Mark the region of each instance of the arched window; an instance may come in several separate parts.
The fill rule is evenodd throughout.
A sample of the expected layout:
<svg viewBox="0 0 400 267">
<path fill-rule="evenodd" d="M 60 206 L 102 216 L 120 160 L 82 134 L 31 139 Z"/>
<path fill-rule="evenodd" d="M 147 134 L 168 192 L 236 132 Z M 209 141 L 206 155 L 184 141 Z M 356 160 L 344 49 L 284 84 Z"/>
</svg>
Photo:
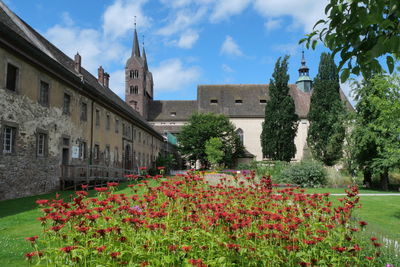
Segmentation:
<svg viewBox="0 0 400 267">
<path fill-rule="evenodd" d="M 129 75 L 130 79 L 138 79 L 139 77 L 139 71 L 137 70 L 130 70 L 130 74 Z"/>
<path fill-rule="evenodd" d="M 242 129 L 240 128 L 236 130 L 237 135 L 238 134 L 241 144 L 244 145 L 244 134 Z"/>
<path fill-rule="evenodd" d="M 130 94 L 138 94 L 138 86 L 137 85 L 135 86 L 130 86 Z"/>
</svg>

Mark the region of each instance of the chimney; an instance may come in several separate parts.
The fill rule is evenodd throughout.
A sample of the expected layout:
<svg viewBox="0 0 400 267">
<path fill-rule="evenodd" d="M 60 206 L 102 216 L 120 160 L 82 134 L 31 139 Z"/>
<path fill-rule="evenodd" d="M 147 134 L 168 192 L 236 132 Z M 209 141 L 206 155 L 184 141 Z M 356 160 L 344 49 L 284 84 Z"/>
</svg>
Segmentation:
<svg viewBox="0 0 400 267">
<path fill-rule="evenodd" d="M 75 56 L 74 61 L 75 63 L 74 68 L 76 72 L 81 73 L 81 57 L 78 52 Z"/>
<path fill-rule="evenodd" d="M 110 75 L 108 73 L 104 73 L 104 86 L 108 88 L 109 88 L 109 81 Z"/>
<path fill-rule="evenodd" d="M 101 65 L 98 69 L 98 82 L 102 85 L 104 85 L 104 70 Z"/>
</svg>

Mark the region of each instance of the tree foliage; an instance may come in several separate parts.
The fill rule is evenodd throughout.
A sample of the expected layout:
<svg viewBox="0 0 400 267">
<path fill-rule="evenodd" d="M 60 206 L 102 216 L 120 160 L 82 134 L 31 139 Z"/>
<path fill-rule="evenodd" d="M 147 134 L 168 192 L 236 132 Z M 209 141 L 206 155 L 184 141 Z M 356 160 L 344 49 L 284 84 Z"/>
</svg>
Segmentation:
<svg viewBox="0 0 400 267">
<path fill-rule="evenodd" d="M 333 164 L 342 157 L 342 147 L 345 134 L 345 129 L 343 123 L 345 113 L 343 104 L 340 97 L 340 88 L 337 68 L 330 54 L 322 53 L 321 55 L 318 73 L 314 80 L 313 91 L 310 107 L 309 117 L 310 125 L 308 135 L 308 144 L 314 157 L 329 166 L 335 165 Z"/>
<path fill-rule="evenodd" d="M 375 73 L 382 73 L 382 67 L 377 58 L 386 55 L 386 63 L 389 73 L 393 73 L 395 62 L 394 58 L 399 57 L 400 45 L 400 6 L 398 0 L 331 0 L 324 10 L 328 18 L 319 20 L 314 27 L 314 31 L 307 35 L 300 43 L 305 42 L 307 47 L 311 46 L 314 50 L 319 38 L 333 53 L 333 55 L 339 54 L 341 59 L 338 69 L 342 69 L 341 77 L 342 83 L 349 77 L 350 73 L 357 75 L 362 74 L 366 78 L 370 77 Z M 347 67 L 342 68 L 347 63 Z"/>
<path fill-rule="evenodd" d="M 205 147 L 205 151 L 207 156 L 207 160 L 210 162 L 213 167 L 216 167 L 222 160 L 224 156 L 224 153 L 222 149 L 223 148 L 223 144 L 220 138 L 216 137 L 212 137 L 206 142 Z"/>
<path fill-rule="evenodd" d="M 355 157 L 360 167 L 364 172 L 364 176 L 369 184 L 372 173 L 381 175 L 381 184 L 382 188 L 387 189 L 388 185 L 388 173 L 391 168 L 400 166 L 400 79 L 397 73 L 390 76 L 386 75 L 377 75 L 370 79 L 362 83 L 356 91 L 356 96 L 359 101 L 356 106 L 357 112 L 356 121 L 356 125 L 353 132 L 353 137 L 355 141 Z"/>
<path fill-rule="evenodd" d="M 206 142 L 211 138 L 215 137 L 220 139 L 223 145 L 222 150 L 224 154 L 222 162 L 229 166 L 232 166 L 237 158 L 241 156 L 243 152 L 243 147 L 240 141 L 239 137 L 235 131 L 235 126 L 231 123 L 227 117 L 221 114 L 205 113 L 195 113 L 190 118 L 187 125 L 183 126 L 181 133 L 178 136 L 179 150 L 188 160 L 195 160 L 199 159 L 202 163 L 207 163 L 207 155 L 205 149 Z"/>
<path fill-rule="evenodd" d="M 264 156 L 274 160 L 289 161 L 295 156 L 296 148 L 294 141 L 297 132 L 298 124 L 298 117 L 295 111 L 295 106 L 293 98 L 289 94 L 289 89 L 288 85 L 289 75 L 287 74 L 288 66 L 287 62 L 289 57 L 286 55 L 282 61 L 280 57 L 275 66 L 274 72 L 270 81 L 269 90 L 270 99 L 267 103 L 265 110 L 265 120 L 262 126 L 261 141 L 262 151 Z"/>
</svg>

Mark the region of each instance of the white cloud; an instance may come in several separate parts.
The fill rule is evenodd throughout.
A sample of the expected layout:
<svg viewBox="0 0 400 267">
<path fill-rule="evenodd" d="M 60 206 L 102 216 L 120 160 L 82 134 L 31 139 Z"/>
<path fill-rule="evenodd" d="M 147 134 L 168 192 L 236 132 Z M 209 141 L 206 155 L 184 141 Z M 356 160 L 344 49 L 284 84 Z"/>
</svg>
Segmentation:
<svg viewBox="0 0 400 267">
<path fill-rule="evenodd" d="M 273 46 L 273 49 L 277 51 L 279 51 L 283 53 L 291 55 L 295 55 L 299 46 L 298 44 L 279 44 L 281 45 L 277 45 Z"/>
<path fill-rule="evenodd" d="M 283 21 L 280 19 L 272 19 L 272 18 L 267 20 L 264 25 L 267 30 L 268 31 L 272 31 L 276 29 L 280 28 Z"/>
<path fill-rule="evenodd" d="M 160 0 L 161 3 L 165 5 L 169 6 L 173 8 L 179 8 L 184 7 L 188 5 L 193 1 L 189 0 Z"/>
<path fill-rule="evenodd" d="M 199 22 L 204 16 L 206 14 L 207 8 L 202 7 L 196 10 L 184 9 L 182 9 L 177 11 L 172 18 L 169 19 L 169 24 L 168 24 L 160 29 L 159 29 L 157 33 L 161 35 L 167 36 L 175 34 L 186 30 L 193 25 Z"/>
<path fill-rule="evenodd" d="M 184 33 L 183 33 L 177 43 L 177 46 L 181 48 L 190 49 L 197 41 L 199 37 L 199 35 L 196 31 L 190 30 L 189 30 Z"/>
<path fill-rule="evenodd" d="M 68 26 L 73 26 L 74 24 L 74 22 L 72 18 L 71 18 L 69 13 L 67 12 L 63 12 L 61 15 L 61 16 L 63 23 L 64 24 Z"/>
<path fill-rule="evenodd" d="M 218 21 L 226 19 L 233 15 L 239 14 L 247 7 L 250 2 L 250 0 L 218 0 L 216 4 L 212 13 L 209 19 L 213 22 L 218 22 Z"/>
<path fill-rule="evenodd" d="M 176 58 L 174 58 L 161 62 L 160 65 L 152 69 L 154 80 L 155 90 L 159 91 L 170 92 L 177 91 L 182 89 L 187 86 L 197 82 L 201 74 L 201 70 L 197 67 L 193 67 L 185 68 L 181 60 Z"/>
<path fill-rule="evenodd" d="M 222 64 L 222 66 L 221 66 L 223 71 L 229 73 L 235 72 L 234 71 L 230 66 L 226 64 Z"/>
<path fill-rule="evenodd" d="M 125 70 L 123 69 L 121 70 L 117 70 L 111 73 L 110 74 L 110 82 L 109 86 L 120 98 L 124 99 L 125 95 Z"/>
<path fill-rule="evenodd" d="M 224 54 L 236 56 L 243 56 L 243 52 L 240 49 L 240 48 L 235 42 L 232 37 L 228 35 L 225 39 L 221 47 L 221 53 Z"/>
<path fill-rule="evenodd" d="M 116 0 L 112 5 L 108 6 L 103 15 L 103 30 L 105 35 L 109 36 L 113 38 L 117 38 L 123 35 L 128 31 L 132 30 L 134 21 L 134 17 L 136 15 L 137 27 L 142 29 L 148 27 L 150 24 L 150 18 L 143 14 L 142 7 L 148 0 Z"/>
<path fill-rule="evenodd" d="M 329 2 L 326 0 L 301 0 L 303 1 L 295 0 L 254 0 L 254 9 L 262 15 L 268 18 L 276 18 L 284 16 L 289 16 L 293 18 L 293 24 L 298 26 L 303 27 L 306 32 L 311 31 L 315 23 L 320 19 L 325 17 L 324 11 L 325 7 Z"/>
</svg>

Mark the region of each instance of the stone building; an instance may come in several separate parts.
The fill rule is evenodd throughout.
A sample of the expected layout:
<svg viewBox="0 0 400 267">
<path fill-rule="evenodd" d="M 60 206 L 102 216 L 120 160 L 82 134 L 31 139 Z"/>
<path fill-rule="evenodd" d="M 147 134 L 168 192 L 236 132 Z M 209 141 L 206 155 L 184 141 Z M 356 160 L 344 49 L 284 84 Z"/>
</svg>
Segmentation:
<svg viewBox="0 0 400 267">
<path fill-rule="evenodd" d="M 152 98 L 152 80 L 151 73 L 146 73 L 145 81 L 139 88 L 146 88 L 146 98 L 126 97 L 130 104 L 137 100 L 137 108 L 133 109 L 116 95 L 109 87 L 109 76 L 100 65 L 97 78 L 90 74 L 81 63 L 85 61 L 78 53 L 72 60 L 22 20 L 0 1 L 0 200 L 48 192 L 60 188 L 60 179 L 72 172 L 86 172 L 79 175 L 95 175 L 101 173 L 110 177 L 121 176 L 127 170 L 131 171 L 139 166 L 151 166 L 157 156 L 164 148 L 164 138 L 145 120 L 146 112 L 143 108 Z M 139 64 L 144 64 L 145 68 L 137 69 L 140 78 L 148 67 L 143 50 L 144 61 L 139 61 L 135 58 L 127 63 L 127 67 L 135 67 Z M 127 85 L 128 91 L 138 85 L 128 80 Z M 139 51 L 133 50 L 133 56 L 140 56 Z"/>
</svg>

